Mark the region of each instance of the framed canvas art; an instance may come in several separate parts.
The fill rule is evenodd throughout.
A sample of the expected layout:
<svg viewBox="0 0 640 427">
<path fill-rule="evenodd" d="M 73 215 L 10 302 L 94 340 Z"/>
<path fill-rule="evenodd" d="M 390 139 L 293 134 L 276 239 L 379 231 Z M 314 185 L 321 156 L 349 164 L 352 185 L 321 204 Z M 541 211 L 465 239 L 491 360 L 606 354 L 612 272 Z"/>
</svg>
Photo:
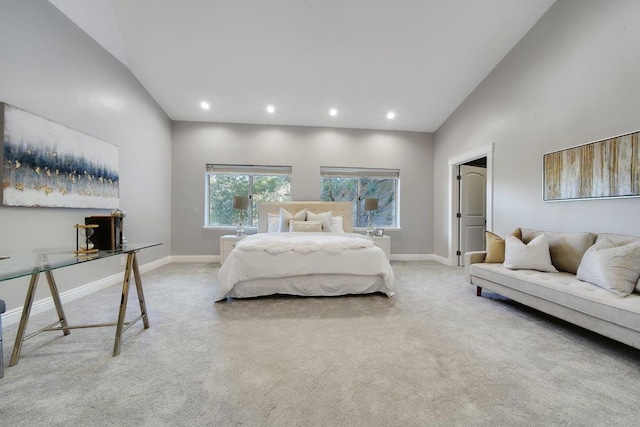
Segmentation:
<svg viewBox="0 0 640 427">
<path fill-rule="evenodd" d="M 640 132 L 634 132 L 550 153 L 544 154 L 543 159 L 543 201 L 556 201 L 629 197 L 640 197 Z"/>
<path fill-rule="evenodd" d="M 112 144 L 4 103 L 0 103 L 0 128 L 2 132 L 2 149 L 1 153 L 2 167 L 2 205 L 9 206 L 84 208 L 115 209 L 119 207 L 118 148 Z"/>
</svg>

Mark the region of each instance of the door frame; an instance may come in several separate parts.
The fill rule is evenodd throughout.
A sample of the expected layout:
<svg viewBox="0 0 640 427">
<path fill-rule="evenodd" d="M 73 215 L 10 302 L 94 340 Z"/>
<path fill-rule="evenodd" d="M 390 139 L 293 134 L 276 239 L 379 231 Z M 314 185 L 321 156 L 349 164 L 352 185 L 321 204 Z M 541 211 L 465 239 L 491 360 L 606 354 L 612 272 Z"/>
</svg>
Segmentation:
<svg viewBox="0 0 640 427">
<path fill-rule="evenodd" d="M 458 207 L 459 193 L 457 182 L 458 166 L 463 164 L 483 157 L 487 157 L 486 198 L 486 230 L 490 231 L 493 230 L 493 160 L 494 144 L 491 143 L 449 158 L 448 163 L 449 174 L 448 191 L 449 198 L 448 203 L 448 243 L 449 247 L 448 256 L 449 265 L 454 266 L 458 266 L 456 251 L 459 234 L 456 215 Z"/>
</svg>

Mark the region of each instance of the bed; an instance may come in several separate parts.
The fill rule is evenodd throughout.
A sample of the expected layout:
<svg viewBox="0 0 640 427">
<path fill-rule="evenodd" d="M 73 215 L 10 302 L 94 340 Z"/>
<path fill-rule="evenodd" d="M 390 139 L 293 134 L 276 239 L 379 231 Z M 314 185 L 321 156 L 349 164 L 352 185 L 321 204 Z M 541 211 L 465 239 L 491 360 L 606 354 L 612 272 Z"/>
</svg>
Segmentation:
<svg viewBox="0 0 640 427">
<path fill-rule="evenodd" d="M 248 236 L 236 244 L 218 273 L 219 286 L 216 302 L 231 298 L 245 298 L 278 294 L 305 296 L 332 296 L 354 294 L 383 293 L 390 297 L 394 295 L 394 274 L 390 264 L 383 251 L 365 236 L 352 232 L 352 202 L 313 202 L 260 203 L 258 207 L 258 234 Z M 301 229 L 313 229 L 314 231 L 297 231 Z M 322 231 L 318 230 L 318 221 L 321 225 Z M 290 226 L 294 231 L 287 231 Z"/>
</svg>

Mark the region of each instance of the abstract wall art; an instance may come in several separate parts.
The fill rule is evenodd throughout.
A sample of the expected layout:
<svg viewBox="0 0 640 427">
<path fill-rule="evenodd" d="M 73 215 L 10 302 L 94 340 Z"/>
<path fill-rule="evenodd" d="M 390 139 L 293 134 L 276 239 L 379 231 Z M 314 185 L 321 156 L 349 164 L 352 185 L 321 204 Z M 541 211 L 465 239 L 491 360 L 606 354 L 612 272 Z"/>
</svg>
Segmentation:
<svg viewBox="0 0 640 427">
<path fill-rule="evenodd" d="M 0 103 L 0 129 L 3 133 L 0 157 L 2 164 L 2 205 L 9 206 L 86 208 L 111 209 L 119 207 L 118 147 L 109 143 L 4 103 Z"/>
<path fill-rule="evenodd" d="M 636 197 L 640 196 L 640 132 L 634 132 L 550 153 L 544 154 L 543 161 L 543 201 L 553 201 L 607 198 Z"/>
</svg>

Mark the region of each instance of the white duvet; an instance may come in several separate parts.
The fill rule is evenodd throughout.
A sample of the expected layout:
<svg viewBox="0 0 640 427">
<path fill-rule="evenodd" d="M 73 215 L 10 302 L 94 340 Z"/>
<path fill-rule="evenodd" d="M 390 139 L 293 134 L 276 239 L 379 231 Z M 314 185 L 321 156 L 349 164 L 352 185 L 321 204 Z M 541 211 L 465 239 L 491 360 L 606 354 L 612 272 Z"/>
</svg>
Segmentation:
<svg viewBox="0 0 640 427">
<path fill-rule="evenodd" d="M 332 275 L 381 276 L 384 282 L 384 292 L 389 296 L 394 295 L 393 288 L 394 276 L 393 271 L 383 251 L 370 240 L 360 234 L 330 233 L 264 233 L 248 236 L 237 244 L 218 272 L 219 288 L 216 301 L 223 300 L 238 283 L 262 279 L 275 279 L 295 276 L 316 275 Z M 308 291 L 308 295 L 323 295 L 322 289 Z"/>
</svg>

